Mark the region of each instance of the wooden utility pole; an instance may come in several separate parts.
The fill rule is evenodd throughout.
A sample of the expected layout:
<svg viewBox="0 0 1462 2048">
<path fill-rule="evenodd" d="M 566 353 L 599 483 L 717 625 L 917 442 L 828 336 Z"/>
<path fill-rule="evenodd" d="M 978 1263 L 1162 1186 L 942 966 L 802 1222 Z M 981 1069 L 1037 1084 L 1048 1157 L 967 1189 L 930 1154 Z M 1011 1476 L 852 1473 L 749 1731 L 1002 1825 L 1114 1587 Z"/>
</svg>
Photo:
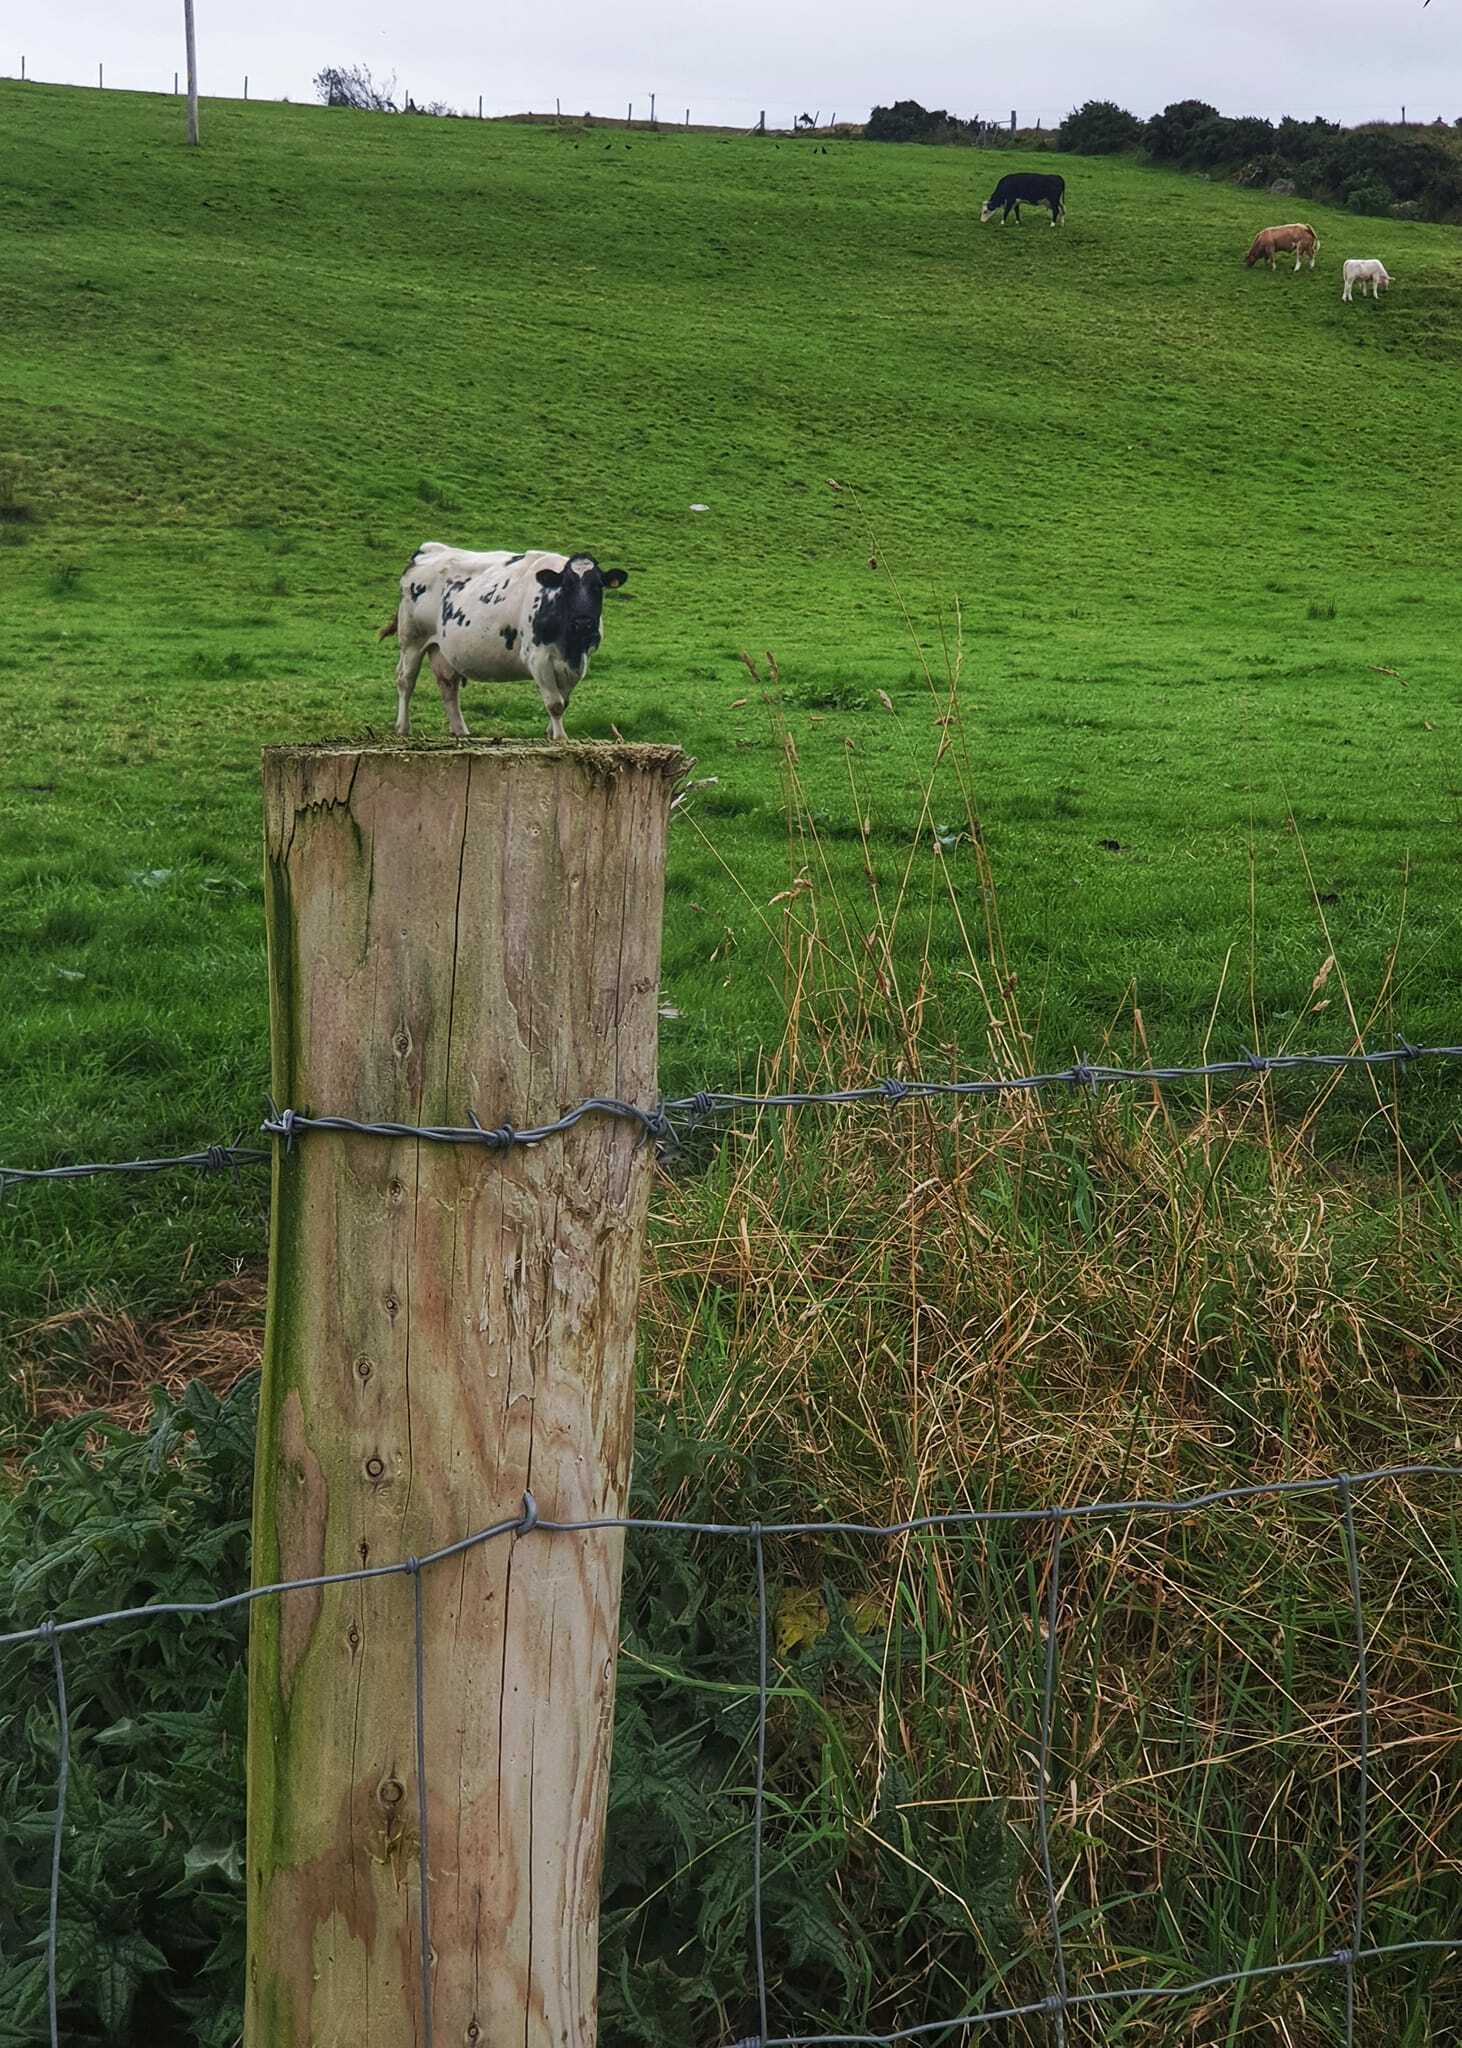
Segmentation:
<svg viewBox="0 0 1462 2048">
<path fill-rule="evenodd" d="M 425 2038 L 428 1997 L 436 2042 L 594 2048 L 598 1896 L 613 1703 L 622 1535 L 505 1535 L 419 1573 L 261 1599 L 250 1611 L 247 2048 L 396 2048 Z M 633 1123 L 593 1114 L 562 1136 L 508 1151 L 311 1130 L 276 1148 L 267 1329 L 254 1496 L 254 1579 L 261 1584 L 419 1557 L 519 1511 L 530 1487 L 545 1521 L 613 1516 L 625 1507 L 631 1460 L 635 1315 L 652 1150 Z M 653 1104 L 664 860 L 673 780 L 686 764 L 676 749 L 626 746 L 413 749 L 382 744 L 268 749 L 263 757 L 273 1090 L 279 1105 L 370 1121 L 533 1126 L 598 1093 Z M 419 1796 L 425 1778 L 430 1954 L 422 1971 Z M 424 1713 L 416 1728 L 414 1599 L 423 1600 Z"/>
<path fill-rule="evenodd" d="M 196 147 L 199 141 L 197 72 L 194 15 L 194 0 L 184 0 L 188 100 L 187 121 L 187 140 L 189 145 Z"/>
</svg>

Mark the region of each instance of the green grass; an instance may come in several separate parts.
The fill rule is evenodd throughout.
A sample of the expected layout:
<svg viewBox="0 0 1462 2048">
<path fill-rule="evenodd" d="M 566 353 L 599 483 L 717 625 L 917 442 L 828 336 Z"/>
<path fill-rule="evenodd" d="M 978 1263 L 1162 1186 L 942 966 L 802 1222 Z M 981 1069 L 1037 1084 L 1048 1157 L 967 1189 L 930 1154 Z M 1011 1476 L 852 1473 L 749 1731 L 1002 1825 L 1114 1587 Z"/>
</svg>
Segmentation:
<svg viewBox="0 0 1462 2048">
<path fill-rule="evenodd" d="M 1446 452 L 1462 429 L 1462 263 L 1453 231 L 1313 212 L 1323 251 L 1314 276 L 1246 272 L 1240 258 L 1268 198 L 1113 161 L 1067 159 L 1068 227 L 978 228 L 978 203 L 1009 156 L 538 127 L 383 119 L 292 107 L 210 104 L 205 148 L 185 150 L 176 101 L 0 84 L 0 218 L 10 249 L 0 360 L 0 522 L 6 762 L 0 781 L 0 944 L 5 962 L 4 1157 L 19 1165 L 195 1145 L 253 1122 L 267 1074 L 256 757 L 261 743 L 386 728 L 393 652 L 373 638 L 418 541 L 589 546 L 633 573 L 568 723 L 572 736 L 680 741 L 716 781 L 675 836 L 668 882 L 664 1075 L 673 1088 L 732 1077 L 780 1030 L 784 909 L 767 905 L 802 863 L 864 916 L 860 820 L 884 892 L 903 886 L 902 967 L 927 974 L 926 1036 L 980 1066 L 988 1012 L 955 939 L 981 900 L 977 850 L 957 833 L 966 814 L 952 757 L 931 770 L 957 645 L 960 725 L 1031 1051 L 1061 1063 L 1130 1031 L 1134 1003 L 1159 1060 L 1252 1042 L 1348 1043 L 1347 1005 L 1310 993 L 1329 952 L 1376 1036 L 1458 1037 L 1460 500 Z M 0 1215 L 0 1314 L 13 1323 L 92 1287 L 142 1308 L 260 1249 L 264 1191 L 176 1181 L 160 1199 L 113 1187 L 25 1193 Z M 536 694 L 474 687 L 464 705 L 475 732 L 539 733 Z M 1341 306 L 1339 258 L 1378 248 L 1398 281 L 1382 305 Z M 1417 1081 L 1426 1135 L 1446 1136 L 1453 1094 Z M 789 836 L 782 777 L 786 734 L 798 752 L 800 831 Z M 440 705 L 421 690 L 418 729 L 440 732 Z M 870 1058 L 897 1033 L 870 1015 Z"/>
</svg>

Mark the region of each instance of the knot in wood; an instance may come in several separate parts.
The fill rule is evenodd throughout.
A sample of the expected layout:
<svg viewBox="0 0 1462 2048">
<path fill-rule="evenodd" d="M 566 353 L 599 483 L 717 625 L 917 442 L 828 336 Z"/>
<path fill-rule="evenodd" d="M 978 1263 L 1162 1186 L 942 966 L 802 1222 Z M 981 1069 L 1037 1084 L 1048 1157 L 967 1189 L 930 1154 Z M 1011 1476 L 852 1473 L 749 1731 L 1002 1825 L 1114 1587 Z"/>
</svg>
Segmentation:
<svg viewBox="0 0 1462 2048">
<path fill-rule="evenodd" d="M 413 1048 L 413 1041 L 408 1028 L 403 1023 L 394 1034 L 391 1042 L 393 1051 L 399 1059 L 406 1059 Z"/>
<path fill-rule="evenodd" d="M 405 1788 L 401 1783 L 393 1778 L 386 1778 L 379 1787 L 378 1794 L 379 1801 L 388 1808 L 393 1808 L 401 1802 L 404 1797 Z"/>
<path fill-rule="evenodd" d="M 385 1461 L 378 1455 L 373 1455 L 366 1460 L 365 1471 L 368 1477 L 373 1480 L 379 1480 L 385 1473 Z"/>
</svg>

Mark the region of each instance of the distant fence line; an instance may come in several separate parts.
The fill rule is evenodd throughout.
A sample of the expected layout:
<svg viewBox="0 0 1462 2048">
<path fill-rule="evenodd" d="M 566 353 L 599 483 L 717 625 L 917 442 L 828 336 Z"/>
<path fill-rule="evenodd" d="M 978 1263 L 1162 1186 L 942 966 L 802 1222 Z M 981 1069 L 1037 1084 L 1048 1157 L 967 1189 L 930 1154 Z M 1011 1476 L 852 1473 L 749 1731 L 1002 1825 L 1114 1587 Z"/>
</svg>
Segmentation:
<svg viewBox="0 0 1462 2048">
<path fill-rule="evenodd" d="M 537 1144 L 568 1131 L 589 1115 L 607 1115 L 637 1124 L 648 1138 L 673 1143 L 681 1133 L 715 1117 L 740 1112 L 832 1106 L 893 1106 L 909 1100 L 984 1098 L 1054 1089 L 1095 1091 L 1105 1086 L 1165 1087 L 1188 1081 L 1235 1077 L 1266 1077 L 1277 1072 L 1410 1067 L 1420 1062 L 1462 1063 L 1462 1045 L 1418 1046 L 1401 1037 L 1393 1048 L 1345 1053 L 1252 1054 L 1185 1067 L 1121 1067 L 1082 1063 L 1049 1072 L 948 1081 L 886 1079 L 863 1086 L 823 1091 L 781 1091 L 761 1095 L 711 1090 L 663 1100 L 653 1109 L 608 1097 L 589 1097 L 551 1123 L 524 1129 L 505 1121 L 485 1127 L 472 1111 L 468 1126 L 423 1126 L 311 1114 L 271 1104 L 260 1132 L 282 1141 L 287 1152 L 306 1131 L 321 1130 L 485 1148 L 493 1152 Z M 148 1175 L 179 1169 L 226 1173 L 268 1162 L 272 1153 L 236 1142 L 169 1157 L 57 1165 L 38 1169 L 0 1167 L 0 1198 L 11 1186 L 112 1175 Z"/>
<path fill-rule="evenodd" d="M 1064 2042 L 1066 2015 L 1085 2008 L 1151 1999 L 1175 2000 L 1259 1980 L 1329 1970 L 1345 1973 L 1343 2042 L 1355 2048 L 1357 1978 L 1361 1965 L 1402 1955 L 1462 1950 L 1462 1928 L 1454 1935 L 1368 1945 L 1366 1911 L 1372 1722 L 1366 1625 L 1354 1511 L 1355 1490 L 1384 1481 L 1462 1480 L 1462 1465 L 1416 1464 L 1223 1488 L 1186 1497 L 1069 1503 L 1050 1507 L 959 1510 L 880 1524 L 832 1520 L 775 1524 L 688 1521 L 621 1516 L 559 1522 L 541 1515 L 532 1492 L 524 1492 L 522 1510 L 418 1558 L 258 1586 L 212 1600 L 148 1604 L 0 1633 L 0 1650 L 42 1645 L 48 1650 L 59 1733 L 46 1949 L 50 2048 L 61 2044 L 56 1961 L 71 1752 L 63 1643 L 69 1635 L 143 1617 L 173 1618 L 222 1612 L 286 1594 L 403 1575 L 413 1584 L 420 1975 L 418 2016 L 425 2048 L 434 2048 L 425 1684 L 426 1659 L 421 1574 L 493 1542 L 608 1531 L 727 1539 L 751 1543 L 756 1564 L 757 1616 L 756 1724 L 752 1878 L 753 1973 L 758 2029 L 734 2048 L 880 2048 L 953 2030 L 1050 2014 Z M 1068 1973 L 1052 1854 L 1049 1804 L 1063 1558 L 1069 1525 L 1139 1516 L 1183 1517 L 1245 1502 L 1311 1497 L 1332 1494 L 1344 1553 L 1353 1622 L 1356 1722 L 1350 1859 L 1357 1901 L 1351 1923 L 1334 1947 L 1287 1961 L 1246 1965 L 1192 1982 L 1073 1988 Z M 1047 1917 L 1047 1978 L 1054 1988 L 1039 2000 L 961 2013 L 887 2032 L 773 2033 L 770 2026 L 763 1900 L 769 1701 L 778 1693 L 771 1676 L 765 1543 L 770 1536 L 896 1538 L 1012 1523 L 1049 1527 L 1039 1737 L 1033 1761 L 1035 1844 Z"/>
<path fill-rule="evenodd" d="M 629 125 L 725 127 L 752 131 L 791 132 L 804 125 L 808 100 L 782 124 L 765 121 L 766 94 L 717 94 L 703 98 L 697 121 L 690 120 L 696 101 L 681 89 L 680 94 L 646 93 L 653 110 L 637 119 L 630 104 Z M 1433 119 L 1413 111 L 1419 100 L 1385 110 L 1357 103 L 1320 110 L 1324 119 L 1340 120 L 1348 127 L 1379 125 L 1424 128 L 1449 119 L 1439 111 Z M 972 117 L 980 133 L 994 135 L 1029 129 L 1055 131 L 1073 108 L 1065 105 L 1023 110 L 1013 108 L 995 118 Z M 489 103 L 479 94 L 477 115 L 468 107 L 447 110 L 449 118 L 549 118 L 546 107 L 541 115 L 521 103 Z M 317 105 L 313 95 L 298 96 L 250 93 L 251 74 L 242 74 L 242 93 L 201 93 L 200 99 L 251 99 L 268 104 Z M 91 78 L 39 80 L 28 68 L 27 55 L 21 54 L 18 81 L 55 84 L 90 90 Z M 106 87 L 103 58 L 96 65 L 96 88 L 144 94 L 166 94 L 168 86 L 128 85 Z M 604 125 L 621 125 L 619 113 L 590 112 L 561 115 L 571 120 L 588 118 Z M 1261 117 L 1279 121 L 1293 110 L 1286 105 L 1269 110 L 1254 109 Z M 819 106 L 812 126 L 825 130 L 838 125 L 836 110 L 822 123 Z M 667 107 L 679 96 L 682 110 L 655 114 L 652 103 L 659 101 Z M 412 101 L 408 92 L 407 105 L 395 111 L 427 112 L 431 110 Z M 847 116 L 844 125 L 863 125 L 867 112 Z M 723 117 L 705 108 L 738 110 Z M 179 73 L 175 73 L 172 94 L 179 97 Z M 749 119 L 749 110 L 761 111 L 761 121 Z M 561 94 L 555 108 L 561 113 Z"/>
</svg>

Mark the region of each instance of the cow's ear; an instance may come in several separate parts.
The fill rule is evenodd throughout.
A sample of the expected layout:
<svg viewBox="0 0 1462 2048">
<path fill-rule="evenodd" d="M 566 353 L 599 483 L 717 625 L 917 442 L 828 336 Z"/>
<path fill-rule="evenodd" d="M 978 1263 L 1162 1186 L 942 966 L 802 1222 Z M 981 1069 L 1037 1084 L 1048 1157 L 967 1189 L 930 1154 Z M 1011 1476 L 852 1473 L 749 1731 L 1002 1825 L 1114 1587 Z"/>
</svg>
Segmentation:
<svg viewBox="0 0 1462 2048">
<path fill-rule="evenodd" d="M 556 589 L 562 584 L 562 571 L 551 569 L 542 569 L 536 573 L 536 579 L 539 584 L 548 589 Z"/>
<path fill-rule="evenodd" d="M 603 582 L 606 588 L 616 588 L 623 585 L 627 581 L 628 571 L 616 568 L 603 572 Z"/>
</svg>

